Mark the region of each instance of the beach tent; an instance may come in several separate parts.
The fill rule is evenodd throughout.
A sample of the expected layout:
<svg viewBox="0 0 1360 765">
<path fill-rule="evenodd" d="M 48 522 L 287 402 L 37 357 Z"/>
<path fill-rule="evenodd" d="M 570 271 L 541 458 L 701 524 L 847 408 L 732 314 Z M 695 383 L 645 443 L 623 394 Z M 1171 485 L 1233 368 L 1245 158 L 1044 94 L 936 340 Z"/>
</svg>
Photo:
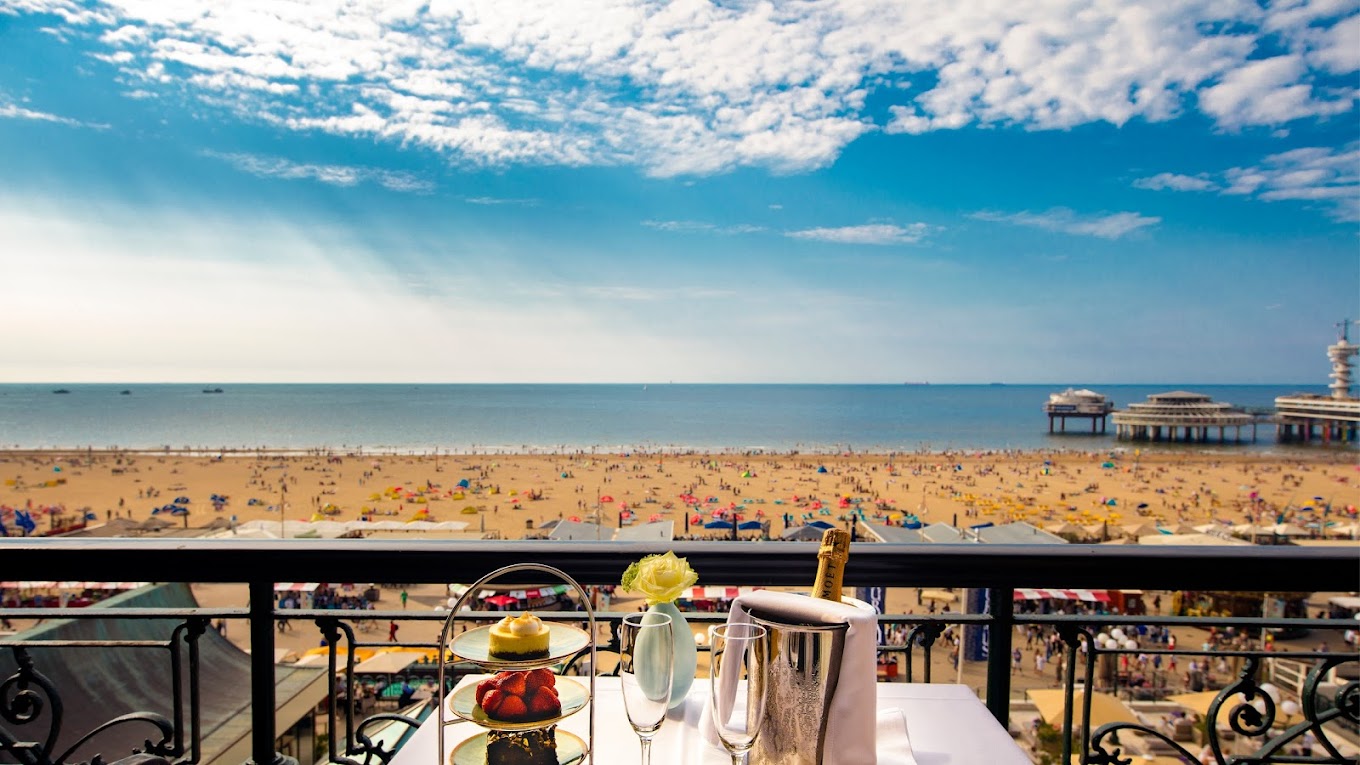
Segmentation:
<svg viewBox="0 0 1360 765">
<path fill-rule="evenodd" d="M 1062 522 L 1047 525 L 1043 528 L 1048 532 L 1059 535 L 1065 535 L 1082 538 L 1087 537 L 1087 532 L 1085 528 L 1069 522 Z"/>
<path fill-rule="evenodd" d="M 1138 723 L 1139 719 L 1136 712 L 1114 696 L 1099 692 L 1091 694 L 1091 729 L 1113 722 L 1123 722 Z M 1061 729 L 1064 716 L 1064 689 L 1030 689 L 1028 695 L 1044 721 Z M 1085 689 L 1078 689 L 1073 692 L 1073 727 L 1075 731 L 1082 723 L 1085 711 Z"/>
<path fill-rule="evenodd" d="M 1275 535 L 1284 536 L 1302 536 L 1300 537 L 1312 536 L 1309 531 L 1297 525 L 1288 523 L 1279 523 L 1270 528 Z"/>
<path fill-rule="evenodd" d="M 704 524 L 704 529 L 733 529 L 734 527 L 731 522 L 723 520 L 715 520 Z"/>
<path fill-rule="evenodd" d="M 1151 522 L 1146 521 L 1138 523 L 1125 524 L 1120 527 L 1127 536 L 1139 538 L 1160 533 L 1156 525 Z"/>
<path fill-rule="evenodd" d="M 742 522 L 737 526 L 738 530 L 759 530 L 763 528 L 763 524 L 758 521 L 751 520 L 749 521 Z"/>
<path fill-rule="evenodd" d="M 781 538 L 786 541 L 820 541 L 823 536 L 823 529 L 807 525 L 788 529 L 782 533 Z"/>
<path fill-rule="evenodd" d="M 1207 718 L 1210 705 L 1219 695 L 1220 691 L 1205 691 L 1201 692 L 1176 694 L 1166 696 L 1166 701 L 1172 702 L 1198 714 L 1202 717 Z M 1237 693 L 1225 699 L 1221 708 L 1224 719 L 1238 704 L 1246 703 L 1243 694 Z"/>
<path fill-rule="evenodd" d="M 1181 522 L 1170 526 L 1159 527 L 1159 531 L 1165 534 L 1184 534 L 1203 533 L 1200 528 L 1185 522 Z"/>
<path fill-rule="evenodd" d="M 423 658 L 425 652 L 393 650 L 379 652 L 370 658 L 355 665 L 354 672 L 358 674 L 382 674 L 387 675 L 399 673 L 406 669 L 407 667 Z"/>
<path fill-rule="evenodd" d="M 1250 543 L 1242 540 L 1207 534 L 1156 534 L 1138 537 L 1138 544 L 1143 545 L 1182 545 L 1205 546 L 1237 546 L 1250 545 Z"/>
<path fill-rule="evenodd" d="M 824 521 L 814 520 L 807 524 L 808 526 L 824 530 L 835 528 L 833 525 Z"/>
</svg>

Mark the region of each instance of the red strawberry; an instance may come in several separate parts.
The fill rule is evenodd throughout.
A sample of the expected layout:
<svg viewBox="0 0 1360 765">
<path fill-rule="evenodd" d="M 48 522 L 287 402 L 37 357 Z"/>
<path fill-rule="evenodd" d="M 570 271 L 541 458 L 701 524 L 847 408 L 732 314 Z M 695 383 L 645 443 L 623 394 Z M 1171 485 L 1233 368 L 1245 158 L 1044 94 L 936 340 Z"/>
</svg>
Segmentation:
<svg viewBox="0 0 1360 765">
<path fill-rule="evenodd" d="M 528 710 L 523 699 L 517 696 L 505 696 L 503 701 L 497 711 L 493 716 L 497 719 L 508 721 L 520 721 L 526 719 L 528 715 Z"/>
<path fill-rule="evenodd" d="M 526 675 L 526 695 L 532 695 L 538 688 L 542 687 L 555 688 L 555 675 L 549 670 L 545 668 L 529 671 Z"/>
<path fill-rule="evenodd" d="M 510 697 L 498 689 L 492 689 L 483 695 L 479 703 L 483 710 L 488 716 L 499 718 L 499 711 L 505 700 Z"/>
<path fill-rule="evenodd" d="M 528 707 L 528 711 L 536 719 L 544 719 L 556 716 L 562 711 L 560 701 L 554 689 L 547 687 L 540 687 L 533 695 Z"/>
<path fill-rule="evenodd" d="M 511 695 L 520 696 L 524 695 L 526 691 L 526 672 L 506 672 L 497 685 L 499 689 Z"/>
<path fill-rule="evenodd" d="M 478 683 L 476 687 L 476 704 L 483 705 L 484 698 L 489 691 L 496 689 L 495 678 L 489 678 Z"/>
</svg>

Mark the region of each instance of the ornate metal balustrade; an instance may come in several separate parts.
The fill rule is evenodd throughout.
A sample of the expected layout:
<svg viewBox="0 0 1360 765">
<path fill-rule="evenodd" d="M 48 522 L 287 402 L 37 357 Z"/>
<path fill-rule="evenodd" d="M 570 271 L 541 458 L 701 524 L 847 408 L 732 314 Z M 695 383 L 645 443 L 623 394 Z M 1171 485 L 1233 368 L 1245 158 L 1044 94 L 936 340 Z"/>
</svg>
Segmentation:
<svg viewBox="0 0 1360 765">
<path fill-rule="evenodd" d="M 56 732 L 64 725 L 80 725 L 84 744 L 115 728 L 141 724 L 152 734 L 133 756 L 153 762 L 196 763 L 201 756 L 198 638 L 211 620 L 245 621 L 249 627 L 252 762 L 276 763 L 274 640 L 276 619 L 312 619 L 329 647 L 329 678 L 339 675 L 354 689 L 355 649 L 392 643 L 367 642 L 354 631 L 355 614 L 342 611 L 276 611 L 274 582 L 361 577 L 376 582 L 471 581 L 507 560 L 548 560 L 586 585 L 614 584 L 629 561 L 670 548 L 689 558 L 706 582 L 766 586 L 805 586 L 813 570 L 810 546 L 799 544 L 674 543 L 663 547 L 649 544 L 514 542 L 398 542 L 351 540 L 0 540 L 0 579 L 95 579 L 114 569 L 124 578 L 158 581 L 248 583 L 251 596 L 248 609 L 10 609 L 9 617 L 81 619 L 179 619 L 165 641 L 153 643 L 170 654 L 171 714 L 135 713 L 104 721 L 63 719 L 60 693 L 32 661 L 31 648 L 93 650 L 133 646 L 115 641 L 0 641 L 0 652 L 12 652 L 18 669 L 0 684 L 0 761 L 45 765 L 69 762 L 76 746 L 55 752 Z M 1054 586 L 1109 589 L 1331 592 L 1356 588 L 1360 551 L 1343 548 L 1190 548 L 867 545 L 855 545 L 845 581 L 848 586 L 984 588 L 988 593 L 988 613 L 885 617 L 884 621 L 909 626 L 906 645 L 880 647 L 905 656 L 907 680 L 913 680 L 914 651 L 924 652 L 923 681 L 931 681 L 931 649 L 949 625 L 990 628 L 985 703 L 1006 724 L 1011 702 L 1010 664 L 1016 625 L 1038 625 L 1058 630 L 1065 651 L 1063 762 L 1128 765 L 1137 757 L 1129 743 L 1158 741 L 1160 750 L 1197 762 L 1200 756 L 1149 722 L 1119 722 L 1091 728 L 1091 706 L 1101 664 L 1126 653 L 1191 657 L 1205 652 L 1102 645 L 1096 633 L 1124 625 L 1217 626 L 1248 630 L 1287 627 L 1337 631 L 1356 625 L 1340 621 L 1024 615 L 1013 612 L 1013 588 Z M 1301 688 L 1298 720 L 1273 733 L 1283 714 L 1259 675 L 1268 651 L 1213 651 L 1212 655 L 1241 658 L 1241 671 L 1209 708 L 1203 743 L 1217 763 L 1312 762 L 1353 763 L 1332 731 L 1336 723 L 1360 724 L 1360 682 L 1345 680 L 1325 697 L 1320 693 L 1335 667 L 1357 664 L 1356 655 L 1294 652 L 1287 658 L 1315 663 Z M 351 704 L 330 704 L 330 759 L 346 765 L 387 764 L 394 752 L 368 735 L 374 726 L 394 720 L 413 726 L 418 722 L 388 713 L 357 720 Z M 383 611 L 361 614 L 375 620 L 443 620 L 443 614 Z M 1223 741 L 1228 731 L 1249 754 L 1230 754 Z M 606 612 L 601 618 L 613 630 L 624 614 Z M 693 622 L 719 621 L 722 614 L 693 614 Z M 1307 757 L 1296 751 L 1304 740 L 1315 745 Z M 34 737 L 31 725 L 45 721 L 47 728 Z M 580 619 L 566 612 L 549 618 Z"/>
</svg>

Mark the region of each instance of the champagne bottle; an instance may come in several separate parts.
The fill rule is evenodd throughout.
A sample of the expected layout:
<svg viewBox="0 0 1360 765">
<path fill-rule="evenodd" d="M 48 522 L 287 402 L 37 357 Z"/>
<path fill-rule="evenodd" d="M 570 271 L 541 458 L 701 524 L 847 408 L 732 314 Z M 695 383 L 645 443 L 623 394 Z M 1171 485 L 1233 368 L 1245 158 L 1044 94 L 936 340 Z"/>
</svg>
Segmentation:
<svg viewBox="0 0 1360 765">
<path fill-rule="evenodd" d="M 842 585 L 844 570 L 849 555 L 850 533 L 839 529 L 827 529 L 824 533 L 818 553 L 818 568 L 811 594 L 815 597 L 840 602 L 842 598 Z"/>
</svg>

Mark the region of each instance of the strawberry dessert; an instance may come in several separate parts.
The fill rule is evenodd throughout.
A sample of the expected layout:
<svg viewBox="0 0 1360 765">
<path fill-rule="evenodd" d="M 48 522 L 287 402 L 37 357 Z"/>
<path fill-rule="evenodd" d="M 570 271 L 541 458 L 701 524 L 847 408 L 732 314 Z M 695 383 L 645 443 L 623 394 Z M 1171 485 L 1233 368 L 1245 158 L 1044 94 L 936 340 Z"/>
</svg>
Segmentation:
<svg viewBox="0 0 1360 765">
<path fill-rule="evenodd" d="M 561 715 L 561 705 L 556 691 L 554 674 L 548 669 L 537 669 L 529 671 L 505 671 L 479 683 L 476 688 L 476 701 L 488 718 L 505 722 L 530 722 L 550 719 Z"/>
</svg>

